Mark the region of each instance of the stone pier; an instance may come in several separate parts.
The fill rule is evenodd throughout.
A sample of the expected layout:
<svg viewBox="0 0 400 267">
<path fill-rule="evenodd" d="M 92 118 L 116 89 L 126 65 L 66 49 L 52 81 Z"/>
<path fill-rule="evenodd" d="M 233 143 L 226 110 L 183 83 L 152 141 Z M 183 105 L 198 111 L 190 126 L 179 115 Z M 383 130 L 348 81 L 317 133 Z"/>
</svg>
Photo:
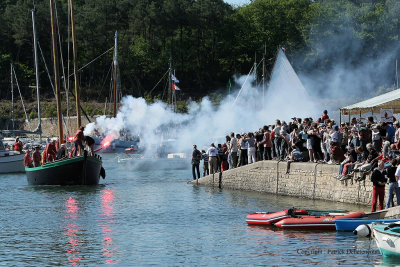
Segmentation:
<svg viewBox="0 0 400 267">
<path fill-rule="evenodd" d="M 269 161 L 261 161 L 255 163 L 223 172 L 220 184 L 220 174 L 210 175 L 202 178 L 198 180 L 199 185 L 210 186 L 240 190 L 255 191 L 314 199 L 318 199 L 365 205 L 371 205 L 372 197 L 372 183 L 368 174 L 364 181 L 358 182 L 354 179 L 350 179 L 345 181 L 340 181 L 334 178 L 338 173 L 339 166 L 326 164 L 294 162 L 290 164 L 290 169 L 287 173 L 287 162 Z M 196 181 L 191 181 L 190 184 L 196 184 Z"/>
</svg>

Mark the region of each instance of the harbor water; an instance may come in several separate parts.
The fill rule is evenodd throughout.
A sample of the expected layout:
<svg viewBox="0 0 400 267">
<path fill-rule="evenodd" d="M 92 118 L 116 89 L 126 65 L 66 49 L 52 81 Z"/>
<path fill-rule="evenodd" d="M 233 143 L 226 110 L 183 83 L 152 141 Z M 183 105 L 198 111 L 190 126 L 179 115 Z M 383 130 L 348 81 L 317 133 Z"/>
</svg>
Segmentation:
<svg viewBox="0 0 400 267">
<path fill-rule="evenodd" d="M 153 161 L 144 168 L 131 161 L 118 162 L 116 155 L 110 154 L 103 157 L 107 176 L 100 186 L 90 187 L 28 186 L 25 174 L 1 175 L 0 200 L 0 238 L 1 242 L 0 261 L 3 266 L 98 266 L 112 264 L 123 266 L 254 266 L 269 265 L 290 266 L 313 265 L 354 265 L 367 266 L 392 264 L 381 257 L 374 241 L 367 239 L 358 239 L 351 232 L 319 231 L 314 232 L 281 230 L 273 227 L 263 227 L 247 226 L 245 219 L 247 214 L 258 211 L 277 211 L 294 207 L 316 209 L 345 209 L 351 211 L 368 211 L 369 207 L 325 201 L 305 199 L 215 188 L 199 187 L 186 184 L 191 177 L 190 161 L 185 168 L 176 168 L 166 160 L 159 163 Z"/>
</svg>

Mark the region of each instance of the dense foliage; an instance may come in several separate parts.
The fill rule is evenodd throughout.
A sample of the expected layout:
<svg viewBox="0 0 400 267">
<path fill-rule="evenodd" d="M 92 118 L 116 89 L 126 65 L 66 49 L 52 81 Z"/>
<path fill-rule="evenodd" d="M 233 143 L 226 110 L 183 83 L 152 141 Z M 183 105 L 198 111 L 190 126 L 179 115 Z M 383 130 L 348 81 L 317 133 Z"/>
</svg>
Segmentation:
<svg viewBox="0 0 400 267">
<path fill-rule="evenodd" d="M 119 41 L 119 58 L 121 74 L 122 94 L 131 94 L 148 98 L 165 98 L 165 81 L 154 87 L 167 70 L 170 56 L 182 89 L 181 96 L 196 99 L 209 93 L 213 90 L 225 88 L 227 81 L 235 74 L 247 74 L 257 55 L 257 62 L 265 51 L 267 59 L 274 58 L 278 45 L 287 47 L 289 57 L 295 50 L 304 56 L 293 61 L 299 69 L 309 67 L 322 70 L 330 67 L 338 53 L 355 53 L 351 50 L 340 51 L 341 47 L 323 46 L 324 42 L 329 43 L 338 33 L 350 36 L 348 40 L 360 43 L 361 49 L 356 49 L 360 59 L 377 57 L 381 51 L 390 47 L 399 38 L 400 24 L 399 20 L 400 2 L 395 0 L 353 1 L 341 0 L 254 0 L 251 4 L 241 7 L 233 7 L 220 0 L 75 0 L 74 5 L 77 36 L 79 66 L 83 66 L 103 53 L 114 45 L 114 32 L 118 29 Z M 31 11 L 33 7 L 32 0 L 2 0 L 0 6 L 0 99 L 10 99 L 10 62 L 14 63 L 24 98 L 35 99 L 35 90 L 27 86 L 35 84 L 33 56 Z M 79 72 L 83 100 L 104 101 L 109 95 L 110 68 L 112 63 L 112 50 Z M 52 74 L 50 30 L 49 1 L 35 0 L 38 39 L 47 64 Z M 67 73 L 68 52 L 68 0 L 56 0 L 58 20 L 65 69 Z M 42 93 L 49 97 L 54 96 L 42 60 L 40 64 Z M 272 69 L 273 59 L 267 63 L 268 72 Z"/>
</svg>

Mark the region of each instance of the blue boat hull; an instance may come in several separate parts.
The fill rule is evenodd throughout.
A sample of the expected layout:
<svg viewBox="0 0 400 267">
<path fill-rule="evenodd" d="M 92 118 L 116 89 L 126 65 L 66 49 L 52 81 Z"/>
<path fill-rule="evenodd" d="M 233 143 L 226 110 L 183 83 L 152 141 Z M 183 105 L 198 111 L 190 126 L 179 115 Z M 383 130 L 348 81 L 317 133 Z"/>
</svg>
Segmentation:
<svg viewBox="0 0 400 267">
<path fill-rule="evenodd" d="M 339 231 L 353 231 L 360 225 L 366 224 L 370 224 L 374 222 L 386 223 L 390 223 L 400 221 L 400 219 L 377 219 L 359 218 L 356 218 L 352 219 L 339 219 L 335 220 L 336 230 Z"/>
</svg>

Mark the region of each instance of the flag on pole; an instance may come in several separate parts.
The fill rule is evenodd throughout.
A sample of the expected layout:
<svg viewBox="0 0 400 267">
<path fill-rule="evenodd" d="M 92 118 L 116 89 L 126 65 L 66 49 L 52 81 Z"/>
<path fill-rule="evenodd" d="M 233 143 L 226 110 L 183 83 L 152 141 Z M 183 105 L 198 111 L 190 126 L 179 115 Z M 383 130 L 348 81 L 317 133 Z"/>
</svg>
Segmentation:
<svg viewBox="0 0 400 267">
<path fill-rule="evenodd" d="M 180 90 L 180 88 L 178 86 L 177 87 L 175 83 L 172 83 L 172 90 Z"/>
<path fill-rule="evenodd" d="M 175 74 L 171 74 L 171 78 L 175 83 L 179 83 L 179 80 L 173 75 Z"/>
</svg>

